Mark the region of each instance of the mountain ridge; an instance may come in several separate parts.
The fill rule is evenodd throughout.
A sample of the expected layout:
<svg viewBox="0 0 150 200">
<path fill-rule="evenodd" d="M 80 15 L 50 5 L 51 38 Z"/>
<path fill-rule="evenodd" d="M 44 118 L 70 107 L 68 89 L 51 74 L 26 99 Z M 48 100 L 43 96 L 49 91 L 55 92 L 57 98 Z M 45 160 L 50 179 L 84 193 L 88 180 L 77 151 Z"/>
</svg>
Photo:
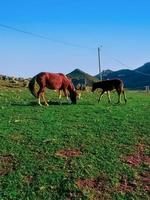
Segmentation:
<svg viewBox="0 0 150 200">
<path fill-rule="evenodd" d="M 102 74 L 103 80 L 118 78 L 123 80 L 124 83 L 126 88 L 133 89 L 144 89 L 145 86 L 150 86 L 150 62 L 148 62 L 133 70 L 127 69 L 123 69 L 115 71 L 113 71 L 109 69 L 102 71 Z M 78 68 L 76 68 L 76 69 L 66 75 L 71 79 L 76 82 L 82 85 L 92 86 L 93 83 L 97 81 L 99 81 L 99 74 L 98 74 L 95 76 L 93 76 L 85 72 Z M 28 79 L 22 78 L 11 77 L 4 75 L 0 75 L 0 79 L 1 81 L 0 85 L 4 85 L 8 82 L 11 84 L 23 83 L 23 85 L 27 85 L 27 83 L 30 79 L 29 77 Z"/>
<path fill-rule="evenodd" d="M 103 79 L 108 79 L 119 78 L 123 80 L 125 85 L 125 87 L 133 89 L 142 89 L 146 86 L 150 85 L 150 62 L 148 62 L 143 65 L 133 70 L 127 69 L 123 69 L 108 73 L 103 75 Z M 97 74 L 96 77 L 98 76 Z"/>
</svg>

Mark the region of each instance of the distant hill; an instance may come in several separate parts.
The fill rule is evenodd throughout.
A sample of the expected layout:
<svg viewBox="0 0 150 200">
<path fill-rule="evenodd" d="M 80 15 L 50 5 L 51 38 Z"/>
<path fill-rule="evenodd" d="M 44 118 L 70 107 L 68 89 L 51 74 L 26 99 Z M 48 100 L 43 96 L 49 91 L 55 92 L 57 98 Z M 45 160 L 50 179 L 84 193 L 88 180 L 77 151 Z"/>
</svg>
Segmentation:
<svg viewBox="0 0 150 200">
<path fill-rule="evenodd" d="M 29 79 L 25 79 L 21 77 L 17 78 L 18 77 L 12 77 L 4 75 L 1 75 L 0 73 L 0 87 L 13 87 L 11 88 L 16 87 L 28 87 L 29 80 L 31 79 L 27 78 Z"/>
<path fill-rule="evenodd" d="M 103 78 L 104 80 L 108 79 L 119 78 L 123 80 L 125 85 L 125 87 L 133 89 L 144 89 L 145 86 L 148 85 L 150 86 L 150 62 L 149 62 L 147 63 L 146 63 L 142 66 L 134 70 L 125 69 L 116 71 L 109 71 L 111 73 L 105 73 L 103 74 Z M 94 76 L 97 77 L 98 77 L 98 75 Z M 107 71 L 109 70 L 105 70 Z"/>
<path fill-rule="evenodd" d="M 79 69 L 76 69 L 74 70 L 68 74 L 67 75 L 69 78 L 74 79 L 85 79 L 86 80 L 86 84 L 89 86 L 90 86 L 94 83 L 92 82 L 98 81 L 98 78 L 90 75 L 91 74 L 86 73 L 83 71 Z"/>
<path fill-rule="evenodd" d="M 103 70 L 102 73 L 101 73 L 103 77 L 107 77 L 109 74 L 113 73 L 113 71 L 109 69 L 105 70 Z M 98 73 L 95 77 L 99 79 L 99 75 Z"/>
<path fill-rule="evenodd" d="M 133 89 L 144 89 L 145 86 L 150 86 L 150 62 L 146 63 L 142 66 L 134 70 L 124 69 L 116 71 L 108 70 L 110 69 L 102 71 L 103 80 L 111 79 L 115 78 L 119 78 L 123 80 L 126 88 Z M 72 79 L 73 83 L 78 83 L 82 85 L 85 85 L 92 86 L 93 82 L 99 81 L 99 74 L 95 76 L 91 76 L 91 75 L 79 69 L 76 69 L 66 75 Z M 6 76 L 4 75 L 0 75 L 0 86 L 13 87 L 27 87 L 30 79 L 19 78 Z"/>
</svg>

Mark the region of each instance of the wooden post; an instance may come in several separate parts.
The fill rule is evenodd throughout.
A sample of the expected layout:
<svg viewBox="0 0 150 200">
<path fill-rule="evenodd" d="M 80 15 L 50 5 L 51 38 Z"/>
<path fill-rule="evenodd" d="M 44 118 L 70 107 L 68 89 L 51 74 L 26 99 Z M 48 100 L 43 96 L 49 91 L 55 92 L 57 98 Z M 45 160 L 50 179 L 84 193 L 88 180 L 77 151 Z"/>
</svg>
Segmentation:
<svg viewBox="0 0 150 200">
<path fill-rule="evenodd" d="M 101 63 L 101 57 L 100 52 L 101 54 L 101 48 L 103 46 L 98 47 L 98 56 L 99 70 L 99 80 L 103 81 L 102 80 L 102 76 Z"/>
</svg>

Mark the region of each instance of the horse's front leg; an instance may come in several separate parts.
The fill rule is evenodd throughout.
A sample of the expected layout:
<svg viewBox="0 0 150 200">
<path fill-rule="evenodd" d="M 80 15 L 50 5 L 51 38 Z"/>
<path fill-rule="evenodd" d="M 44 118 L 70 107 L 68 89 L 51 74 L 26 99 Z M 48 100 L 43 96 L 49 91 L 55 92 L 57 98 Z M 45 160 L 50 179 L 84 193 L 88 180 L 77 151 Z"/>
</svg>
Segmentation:
<svg viewBox="0 0 150 200">
<path fill-rule="evenodd" d="M 61 101 L 62 95 L 61 94 L 61 90 L 58 90 L 59 98 L 59 103 L 61 106 Z"/>
<path fill-rule="evenodd" d="M 61 92 L 61 90 L 58 91 L 59 95 L 59 101 L 62 97 Z"/>
<path fill-rule="evenodd" d="M 69 102 L 69 100 L 68 93 L 66 89 L 63 89 L 64 94 L 66 97 Z"/>
<path fill-rule="evenodd" d="M 109 104 L 111 102 L 110 93 L 111 92 L 107 91 L 108 100 Z"/>
</svg>

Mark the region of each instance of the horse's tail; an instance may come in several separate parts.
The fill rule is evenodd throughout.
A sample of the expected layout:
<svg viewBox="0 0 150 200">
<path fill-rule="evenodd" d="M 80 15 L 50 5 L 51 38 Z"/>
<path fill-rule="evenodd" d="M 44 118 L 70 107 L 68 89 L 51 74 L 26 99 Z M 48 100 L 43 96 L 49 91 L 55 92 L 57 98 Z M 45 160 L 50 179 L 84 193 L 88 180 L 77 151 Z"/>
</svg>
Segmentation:
<svg viewBox="0 0 150 200">
<path fill-rule="evenodd" d="M 30 91 L 33 96 L 37 97 L 36 90 L 35 91 L 35 86 L 36 76 L 35 76 L 30 80 L 29 85 L 30 86 L 28 86 Z"/>
</svg>

